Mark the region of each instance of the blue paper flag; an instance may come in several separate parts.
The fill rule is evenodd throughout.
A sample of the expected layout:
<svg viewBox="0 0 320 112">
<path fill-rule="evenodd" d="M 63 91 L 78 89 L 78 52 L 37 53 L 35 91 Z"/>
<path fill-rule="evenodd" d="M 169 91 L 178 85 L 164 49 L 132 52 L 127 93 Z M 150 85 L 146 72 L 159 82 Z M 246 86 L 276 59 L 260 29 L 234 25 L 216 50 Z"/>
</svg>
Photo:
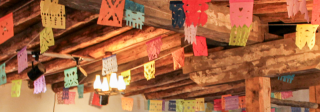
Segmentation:
<svg viewBox="0 0 320 112">
<path fill-rule="evenodd" d="M 82 84 L 80 86 L 79 84 L 77 88 L 78 92 L 79 98 L 83 98 L 84 85 Z"/>
<path fill-rule="evenodd" d="M 183 27 L 183 26 L 185 22 L 185 13 L 183 8 L 183 4 L 184 5 L 182 1 L 170 1 L 170 9 L 172 12 L 172 26 L 175 27 L 176 27 L 177 24 L 179 27 L 179 28 Z"/>
<path fill-rule="evenodd" d="M 144 5 L 139 4 L 129 0 L 126 0 L 125 3 L 125 8 L 126 10 L 130 10 L 135 12 L 136 11 L 143 13 L 144 13 Z"/>
<path fill-rule="evenodd" d="M 176 101 L 175 100 L 171 100 L 170 102 L 169 100 L 169 106 L 167 107 L 169 107 L 168 111 L 176 111 Z"/>
<path fill-rule="evenodd" d="M 309 108 L 305 108 L 305 111 L 303 112 L 309 112 Z"/>
<path fill-rule="evenodd" d="M 292 82 L 294 79 L 295 74 L 291 75 L 290 75 L 278 77 L 278 80 L 281 80 L 288 83 L 292 83 Z"/>
<path fill-rule="evenodd" d="M 275 98 L 275 96 L 273 92 L 271 94 L 271 98 Z"/>
<path fill-rule="evenodd" d="M 5 64 L 4 62 L 1 66 L 0 64 L 0 85 L 7 83 L 7 79 L 5 69 Z"/>
<path fill-rule="evenodd" d="M 301 112 L 301 108 L 299 107 L 291 107 L 291 111 L 294 112 Z"/>
<path fill-rule="evenodd" d="M 62 99 L 64 100 L 65 99 L 69 99 L 69 88 L 63 88 L 63 94 Z"/>
</svg>

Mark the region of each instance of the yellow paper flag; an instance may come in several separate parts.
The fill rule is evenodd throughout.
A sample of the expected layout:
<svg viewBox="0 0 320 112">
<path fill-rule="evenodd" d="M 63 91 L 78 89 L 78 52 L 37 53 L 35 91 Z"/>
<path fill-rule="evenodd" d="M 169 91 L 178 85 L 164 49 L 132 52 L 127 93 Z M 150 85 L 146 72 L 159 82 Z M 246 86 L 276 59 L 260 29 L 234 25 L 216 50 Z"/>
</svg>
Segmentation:
<svg viewBox="0 0 320 112">
<path fill-rule="evenodd" d="M 207 107 L 205 111 L 206 112 L 212 112 L 214 109 L 214 107 L 212 103 L 207 103 Z"/>
<path fill-rule="evenodd" d="M 154 73 L 155 75 L 155 61 L 151 61 L 145 64 L 144 65 L 144 75 L 147 80 L 149 80 L 155 78 Z"/>
<path fill-rule="evenodd" d="M 305 24 L 298 24 L 296 28 L 296 44 L 299 49 L 301 49 L 305 46 L 306 42 L 310 50 L 311 49 L 314 47 L 315 43 L 315 34 L 317 29 L 319 25 Z"/>
<path fill-rule="evenodd" d="M 123 77 L 126 85 L 130 85 L 131 77 L 131 71 L 130 70 L 126 70 L 128 71 L 121 72 L 121 74 Z"/>
<path fill-rule="evenodd" d="M 162 112 L 162 100 L 150 100 L 150 105 L 149 112 Z"/>
<path fill-rule="evenodd" d="M 184 103 L 184 112 L 195 112 L 195 108 L 194 110 L 195 107 L 195 104 L 196 100 L 185 100 Z"/>
<path fill-rule="evenodd" d="M 66 25 L 66 19 L 65 6 L 63 5 L 58 4 L 58 0 L 54 0 L 52 3 L 51 0 L 40 1 L 40 7 L 42 23 L 44 27 L 48 27 L 61 29 L 65 29 Z"/>
<path fill-rule="evenodd" d="M 12 81 L 12 85 L 11 96 L 14 97 L 19 97 L 20 95 L 21 86 L 22 80 L 20 79 L 18 80 L 14 80 Z"/>
<path fill-rule="evenodd" d="M 184 102 L 184 100 L 182 99 L 177 99 L 176 102 L 176 112 L 183 112 Z"/>
<path fill-rule="evenodd" d="M 205 111 L 205 109 L 204 98 L 197 98 L 196 101 L 196 106 L 195 111 Z"/>
<path fill-rule="evenodd" d="M 241 27 L 240 26 L 236 27 L 238 26 L 233 26 L 231 30 L 229 42 L 229 45 L 242 46 L 246 46 L 247 41 L 249 37 L 251 29 L 252 29 L 252 25 L 249 26 L 251 27 L 248 27 L 245 25 Z"/>
<path fill-rule="evenodd" d="M 40 52 L 41 54 L 45 52 L 45 51 L 49 49 L 49 46 L 53 46 L 55 44 L 54 37 L 53 33 L 52 28 L 49 28 L 47 27 L 43 29 L 40 33 Z"/>
<path fill-rule="evenodd" d="M 122 98 L 122 108 L 123 110 L 132 111 L 133 105 L 133 100 L 134 102 L 133 98 L 123 97 Z"/>
<path fill-rule="evenodd" d="M 281 99 L 281 92 L 275 92 L 274 95 L 276 99 Z"/>
</svg>

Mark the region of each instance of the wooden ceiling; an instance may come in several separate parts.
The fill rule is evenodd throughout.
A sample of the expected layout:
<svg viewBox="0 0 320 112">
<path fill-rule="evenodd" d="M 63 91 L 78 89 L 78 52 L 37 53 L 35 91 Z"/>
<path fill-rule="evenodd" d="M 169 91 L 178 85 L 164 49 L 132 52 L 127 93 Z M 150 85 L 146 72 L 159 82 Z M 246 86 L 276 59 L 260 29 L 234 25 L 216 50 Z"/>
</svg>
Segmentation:
<svg viewBox="0 0 320 112">
<path fill-rule="evenodd" d="M 208 21 L 206 25 L 198 27 L 197 35 L 206 37 L 209 50 L 209 57 L 197 57 L 193 56 L 192 46 L 185 47 L 185 67 L 174 71 L 172 55 L 165 56 L 173 51 L 187 45 L 184 41 L 183 29 L 173 28 L 171 24 L 171 12 L 169 9 L 169 1 L 165 0 L 131 0 L 145 6 L 145 22 L 142 30 L 132 28 L 124 24 L 123 27 L 115 27 L 96 25 L 99 14 L 101 0 L 59 0 L 60 4 L 66 5 L 66 30 L 53 29 L 56 44 L 46 52 L 50 53 L 67 54 L 90 58 L 99 59 L 110 56 L 112 54 L 117 54 L 118 68 L 118 74 L 126 70 L 133 68 L 149 61 L 146 50 L 145 42 L 161 35 L 163 44 L 160 55 L 165 57 L 156 61 L 156 78 L 148 81 L 144 78 L 143 71 L 143 66 L 131 71 L 131 83 L 127 88 L 124 95 L 127 96 L 138 94 L 144 94 L 147 99 L 170 99 L 179 98 L 216 97 L 225 94 L 234 94 L 243 95 L 245 86 L 244 80 L 250 77 L 260 76 L 273 77 L 289 74 L 296 73 L 297 75 L 291 84 L 280 81 L 275 78 L 271 78 L 272 91 L 283 91 L 290 90 L 305 89 L 310 86 L 319 84 L 320 74 L 318 73 L 320 58 L 320 42 L 318 39 L 315 46 L 311 51 L 306 47 L 300 50 L 294 44 L 294 35 L 288 34 L 285 39 L 281 36 L 271 34 L 268 23 L 274 22 L 293 23 L 307 23 L 303 15 L 299 13 L 292 18 L 288 18 L 286 4 L 286 0 L 263 0 L 254 2 L 254 12 L 253 27 L 246 47 L 236 47 L 228 46 L 230 31 L 230 26 L 228 1 L 217 1 L 213 0 L 209 3 L 208 17 Z M 0 59 L 2 63 L 13 56 L 30 41 L 34 38 L 36 39 L 27 46 L 28 51 L 39 50 L 39 41 L 38 34 L 43 28 L 40 18 L 40 0 L 0 0 L 0 17 L 1 17 L 13 11 L 15 36 L 4 43 L 0 45 Z M 46 83 L 52 85 L 52 89 L 57 92 L 62 90 L 64 81 L 63 69 L 76 66 L 76 62 L 71 59 L 64 59 L 45 56 L 41 56 L 40 61 L 46 68 Z M 85 80 L 85 92 L 92 92 L 93 88 L 92 84 L 96 74 L 101 74 L 102 65 L 102 61 L 82 61 L 81 64 L 88 74 L 88 76 Z M 17 63 L 16 56 L 6 63 L 7 82 L 17 79 L 21 79 L 28 80 L 27 73 L 31 68 L 31 61 L 34 59 L 29 55 L 29 67 L 20 74 L 17 73 Z M 307 0 L 307 7 L 309 11 L 309 16 L 311 19 L 312 1 Z M 28 87 L 33 88 L 33 84 L 30 80 Z M 284 30 L 283 34 L 294 32 Z M 282 27 L 272 27 L 281 30 Z"/>
</svg>

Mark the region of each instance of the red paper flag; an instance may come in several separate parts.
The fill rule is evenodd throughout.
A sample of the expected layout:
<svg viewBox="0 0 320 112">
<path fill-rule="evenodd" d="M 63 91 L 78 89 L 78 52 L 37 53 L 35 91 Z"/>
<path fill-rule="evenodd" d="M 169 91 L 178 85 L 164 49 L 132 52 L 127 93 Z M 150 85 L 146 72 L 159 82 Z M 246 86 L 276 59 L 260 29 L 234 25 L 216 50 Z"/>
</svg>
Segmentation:
<svg viewBox="0 0 320 112">
<path fill-rule="evenodd" d="M 252 22 L 253 14 L 253 0 L 230 0 L 230 17 L 232 28 L 235 24 L 237 27 L 245 25 L 248 27 L 249 27 Z"/>
<path fill-rule="evenodd" d="M 208 51 L 207 47 L 206 38 L 201 36 L 196 36 L 196 42 L 193 43 L 193 48 L 194 56 L 208 56 Z"/>
<path fill-rule="evenodd" d="M 215 99 L 214 102 L 214 110 L 217 111 L 221 111 L 222 109 L 222 103 L 221 99 Z"/>
<path fill-rule="evenodd" d="M 13 18 L 13 14 L 11 13 L 9 14 L 8 14 L 5 16 L 1 18 L 0 19 L 0 44 L 4 43 L 6 41 L 10 38 L 14 36 L 14 29 Z"/>
<path fill-rule="evenodd" d="M 124 10 L 125 0 L 102 0 L 102 4 L 101 5 L 99 18 L 97 23 L 101 25 L 107 25 L 111 26 L 122 27 L 123 14 Z"/>
<path fill-rule="evenodd" d="M 101 107 L 102 105 L 100 103 L 100 98 L 98 94 L 94 93 L 93 94 L 91 99 L 91 103 L 90 101 L 91 105 L 96 106 L 97 106 Z"/>
<path fill-rule="evenodd" d="M 286 99 L 292 97 L 293 97 L 292 91 L 289 91 L 285 92 L 281 92 L 281 95 L 282 99 Z"/>
<path fill-rule="evenodd" d="M 172 55 L 174 63 L 174 70 L 178 69 L 184 66 L 184 62 L 185 58 L 184 55 L 184 48 L 180 48 L 180 49 L 173 52 Z"/>
<path fill-rule="evenodd" d="M 193 22 L 193 25 L 197 26 L 197 25 L 201 24 L 202 26 L 206 24 L 208 18 L 206 13 L 205 12 L 208 8 L 208 4 L 207 6 L 206 2 L 210 2 L 212 0 L 183 0 L 184 5 L 183 6 L 184 11 L 186 16 L 185 22 L 187 26 L 190 26 Z"/>
<path fill-rule="evenodd" d="M 154 39 L 149 41 L 146 43 L 147 49 L 149 60 L 150 61 L 154 59 L 158 58 L 158 56 L 160 53 L 162 44 L 161 37 L 158 37 Z"/>
<path fill-rule="evenodd" d="M 320 0 L 313 0 L 313 4 L 312 15 L 312 19 L 311 23 L 313 24 L 317 24 L 320 25 Z"/>
<path fill-rule="evenodd" d="M 246 108 L 245 102 L 246 104 L 245 100 L 245 96 L 240 96 L 239 99 L 239 107 L 242 108 Z"/>
</svg>

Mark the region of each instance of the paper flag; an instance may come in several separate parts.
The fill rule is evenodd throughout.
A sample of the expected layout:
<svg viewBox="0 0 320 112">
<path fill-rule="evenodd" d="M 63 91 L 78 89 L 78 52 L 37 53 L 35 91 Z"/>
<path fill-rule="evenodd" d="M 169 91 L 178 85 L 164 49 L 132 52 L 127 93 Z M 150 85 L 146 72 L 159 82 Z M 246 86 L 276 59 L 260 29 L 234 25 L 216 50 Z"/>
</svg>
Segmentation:
<svg viewBox="0 0 320 112">
<path fill-rule="evenodd" d="M 196 106 L 195 111 L 205 111 L 204 98 L 198 98 L 196 99 L 196 103 L 195 108 Z"/>
<path fill-rule="evenodd" d="M 83 98 L 84 85 L 82 83 L 80 86 L 79 84 L 77 88 L 78 92 L 78 96 L 79 94 L 78 98 Z"/>
<path fill-rule="evenodd" d="M 187 43 L 191 44 L 195 42 L 196 42 L 197 27 L 197 26 L 192 25 L 188 26 L 185 25 L 184 29 L 185 35 L 185 41 L 187 41 Z"/>
<path fill-rule="evenodd" d="M 49 46 L 53 46 L 55 44 L 54 37 L 53 33 L 52 28 L 47 28 L 47 27 L 43 29 L 40 33 L 40 52 L 41 54 L 48 50 L 49 48 Z"/>
<path fill-rule="evenodd" d="M 242 109 L 236 109 L 234 110 L 230 110 L 227 112 L 242 112 Z"/>
<path fill-rule="evenodd" d="M 65 82 L 64 87 L 67 88 L 75 86 L 79 85 L 78 84 L 78 80 L 77 71 L 77 67 L 75 67 L 65 70 L 64 71 L 65 78 L 64 79 Z"/>
<path fill-rule="evenodd" d="M 201 36 L 196 36 L 196 42 L 194 42 L 192 46 L 193 46 L 194 57 L 195 56 L 208 56 L 208 50 L 206 40 L 206 38 Z"/>
<path fill-rule="evenodd" d="M 281 92 L 281 95 L 282 99 L 286 99 L 292 97 L 293 97 L 292 91 L 288 91 L 284 92 Z"/>
<path fill-rule="evenodd" d="M 208 8 L 208 4 L 207 6 L 206 2 L 210 2 L 212 0 L 183 0 L 184 5 L 183 6 L 184 11 L 186 16 L 185 22 L 187 26 L 193 25 L 197 26 L 198 25 L 202 25 L 202 26 L 206 24 L 208 16 L 207 15 L 205 12 Z"/>
<path fill-rule="evenodd" d="M 281 99 L 282 97 L 281 98 L 281 93 L 279 92 L 275 92 L 274 94 L 276 99 Z"/>
<path fill-rule="evenodd" d="M 243 27 L 244 25 L 249 26 L 251 26 L 253 15 L 253 0 L 229 0 L 230 6 L 230 19 L 232 27 Z"/>
<path fill-rule="evenodd" d="M 195 112 L 195 102 L 197 101 L 193 100 L 184 100 L 184 112 Z"/>
<path fill-rule="evenodd" d="M 169 104 L 168 109 L 169 107 L 168 111 L 176 111 L 176 101 L 172 100 L 170 100 L 168 106 Z"/>
<path fill-rule="evenodd" d="M 154 74 L 155 76 L 155 61 L 151 61 L 145 64 L 144 65 L 144 75 L 147 80 L 149 80 L 155 78 Z"/>
<path fill-rule="evenodd" d="M 314 24 L 318 24 L 319 26 L 320 22 L 320 0 L 313 0 L 312 16 L 312 18 L 311 23 Z"/>
<path fill-rule="evenodd" d="M 53 0 L 53 2 L 50 1 L 52 0 L 45 0 L 40 2 L 40 7 L 42 23 L 44 27 L 56 28 L 61 29 L 65 29 L 66 25 L 66 19 L 65 6 L 63 5 L 58 4 L 58 0 Z"/>
<path fill-rule="evenodd" d="M 301 112 L 301 107 L 291 107 L 291 112 Z"/>
<path fill-rule="evenodd" d="M 239 109 L 239 97 L 237 96 L 231 96 L 223 98 L 225 99 L 225 110 L 232 110 Z"/>
<path fill-rule="evenodd" d="M 149 59 L 149 61 L 156 59 L 160 53 L 162 44 L 161 37 L 162 36 L 158 37 L 147 42 L 146 43 L 147 50 Z"/>
<path fill-rule="evenodd" d="M 300 50 L 301 49 L 305 46 L 306 42 L 310 50 L 314 47 L 315 43 L 315 34 L 317 29 L 319 25 L 303 24 L 298 24 L 296 28 L 296 44 Z"/>
<path fill-rule="evenodd" d="M 125 0 L 102 0 L 100 11 L 100 12 L 97 24 L 104 25 L 120 27 L 122 27 L 123 13 L 125 2 Z"/>
<path fill-rule="evenodd" d="M 98 94 L 94 93 L 92 93 L 92 97 L 90 101 L 90 103 L 91 105 L 101 107 L 102 105 L 100 103 L 100 98 Z"/>
<path fill-rule="evenodd" d="M 271 108 L 271 112 L 275 112 L 275 108 Z"/>
<path fill-rule="evenodd" d="M 222 100 L 220 99 L 215 99 L 214 102 L 214 110 L 217 111 L 221 111 L 222 109 Z"/>
<path fill-rule="evenodd" d="M 28 67 L 28 63 L 27 56 L 26 46 L 20 50 L 17 54 L 18 66 L 18 73 L 20 73 L 25 69 Z"/>
<path fill-rule="evenodd" d="M 132 26 L 133 28 L 137 28 L 142 29 L 142 25 L 144 25 L 145 18 L 144 15 L 146 14 L 139 12 L 135 12 L 134 14 L 134 12 L 130 10 L 126 10 L 125 13 L 125 18 L 127 27 L 128 26 Z"/>
<path fill-rule="evenodd" d="M 121 72 L 121 77 L 122 75 L 126 85 L 130 85 L 131 77 L 131 71 L 130 70 L 126 70 L 128 71 Z"/>
<path fill-rule="evenodd" d="M 69 93 L 69 98 L 64 100 L 64 104 L 75 104 L 75 96 L 76 92 L 69 92 L 68 95 Z"/>
<path fill-rule="evenodd" d="M 178 25 L 180 29 L 184 24 L 185 22 L 185 15 L 183 7 L 183 2 L 181 1 L 170 1 L 170 9 L 172 12 L 172 26 L 175 27 Z"/>
<path fill-rule="evenodd" d="M 228 97 L 233 95 L 229 94 L 227 95 L 222 95 L 221 97 L 221 101 L 222 109 L 225 109 L 225 99 L 223 98 Z"/>
<path fill-rule="evenodd" d="M 291 75 L 290 75 L 278 77 L 278 80 L 283 80 L 284 82 L 291 83 L 294 78 L 295 74 Z"/>
<path fill-rule="evenodd" d="M 287 4 L 288 16 L 289 18 L 292 17 L 299 11 L 302 13 L 300 14 L 305 14 L 304 19 L 306 19 L 309 24 L 309 20 L 308 11 L 306 5 L 306 0 L 299 0 L 301 1 L 297 0 L 287 0 Z"/>
<path fill-rule="evenodd" d="M 309 112 L 309 108 L 305 108 L 305 111 L 303 112 Z"/>
<path fill-rule="evenodd" d="M 145 110 L 149 110 L 150 100 L 145 100 L 144 103 Z"/>
<path fill-rule="evenodd" d="M 69 99 L 69 88 L 63 88 L 63 94 L 62 99 L 64 100 Z"/>
<path fill-rule="evenodd" d="M 123 97 L 121 98 L 122 102 L 122 108 L 123 110 L 132 111 L 133 105 L 133 100 L 134 102 L 133 98 Z"/>
<path fill-rule="evenodd" d="M 20 79 L 18 80 L 14 80 L 10 83 L 12 83 L 11 96 L 12 97 L 20 97 L 20 95 L 22 80 Z"/>
<path fill-rule="evenodd" d="M 57 92 L 56 95 L 58 103 L 59 104 L 64 104 L 64 100 L 62 99 L 63 95 L 63 92 Z"/>
<path fill-rule="evenodd" d="M 181 48 L 177 50 L 172 53 L 173 60 L 174 64 L 174 70 L 176 70 L 182 68 L 184 65 L 185 56 L 184 55 L 184 48 Z"/>
<path fill-rule="evenodd" d="M 150 105 L 149 112 L 162 112 L 162 100 L 150 100 Z"/>
<path fill-rule="evenodd" d="M 128 10 L 140 12 L 144 13 L 144 6 L 140 4 L 134 2 L 130 0 L 125 0 L 125 9 Z"/>
<path fill-rule="evenodd" d="M 1 18 L 0 19 L 0 44 L 4 43 L 6 41 L 12 37 L 14 36 L 14 28 L 13 17 L 13 13 L 10 13 L 5 16 Z"/>
<path fill-rule="evenodd" d="M 242 108 L 246 108 L 246 104 L 245 106 L 246 103 L 245 100 L 245 96 L 240 96 L 239 99 L 239 107 Z"/>
<path fill-rule="evenodd" d="M 214 107 L 212 103 L 206 103 L 206 108 L 205 112 L 212 112 L 214 109 Z"/>
<path fill-rule="evenodd" d="M 271 98 L 275 98 L 275 97 L 274 93 L 271 93 Z"/>
<path fill-rule="evenodd" d="M 162 111 L 165 111 L 165 100 L 162 100 Z"/>
<path fill-rule="evenodd" d="M 233 26 L 231 30 L 229 42 L 229 45 L 240 46 L 246 46 L 247 41 L 249 37 L 251 29 L 252 29 L 252 25 L 249 26 L 251 27 L 247 27 L 245 24 L 244 26 L 240 27 Z"/>
<path fill-rule="evenodd" d="M 34 94 L 38 94 L 42 92 L 43 93 L 45 93 L 47 89 L 46 86 L 45 78 L 43 74 L 42 76 L 41 76 L 36 80 L 34 82 Z"/>
<path fill-rule="evenodd" d="M 6 65 L 5 67 L 5 63 L 4 62 L 1 66 L 0 64 L 0 85 L 5 84 L 7 83 L 7 79 L 5 69 Z"/>
<path fill-rule="evenodd" d="M 184 105 L 185 101 L 182 99 L 177 99 L 176 102 L 176 112 L 183 112 Z"/>
<path fill-rule="evenodd" d="M 102 74 L 104 76 L 118 71 L 118 67 L 116 55 L 115 54 L 111 56 L 103 59 L 102 62 L 103 63 Z"/>
</svg>

